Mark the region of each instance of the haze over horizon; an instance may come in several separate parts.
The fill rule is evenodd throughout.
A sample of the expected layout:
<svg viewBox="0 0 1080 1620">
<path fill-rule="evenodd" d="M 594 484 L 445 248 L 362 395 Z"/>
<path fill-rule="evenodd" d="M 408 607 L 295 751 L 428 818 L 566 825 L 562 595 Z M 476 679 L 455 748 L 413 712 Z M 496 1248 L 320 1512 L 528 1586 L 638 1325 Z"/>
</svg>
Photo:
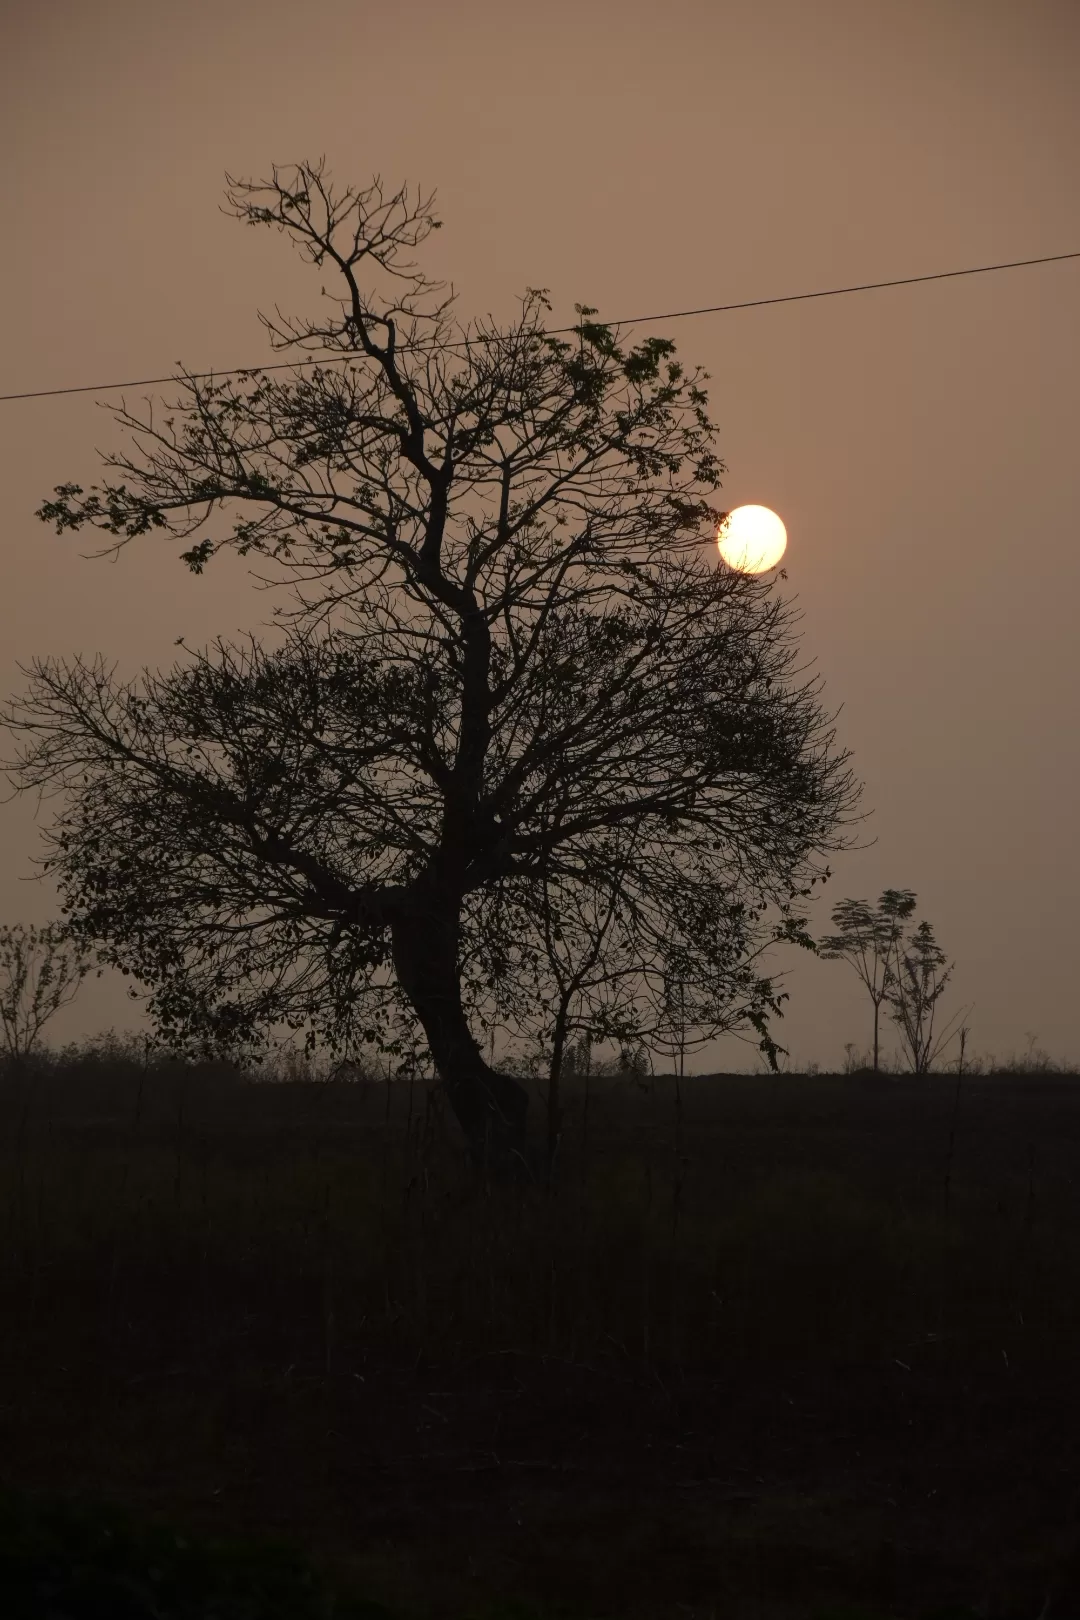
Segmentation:
<svg viewBox="0 0 1080 1620">
<path fill-rule="evenodd" d="M 321 282 L 280 237 L 245 230 L 219 211 L 225 179 L 324 154 L 337 182 L 436 187 L 443 226 L 422 261 L 456 285 L 459 315 L 511 318 L 526 286 L 550 287 L 557 326 L 587 302 L 607 320 L 1080 250 L 1080 107 L 1075 92 L 1080 13 L 1068 2 L 855 4 L 855 0 L 672 3 L 663 13 L 631 0 L 613 29 L 605 7 L 414 6 L 407 11 L 313 0 L 300 19 L 281 4 L 83 7 L 48 0 L 4 20 L 3 123 L 20 160 L 8 177 L 4 393 L 272 361 L 256 311 L 313 312 Z M 804 657 L 817 663 L 865 794 L 867 848 L 839 856 L 811 923 L 822 934 L 836 900 L 910 886 L 957 970 L 943 1015 L 971 1002 L 971 1049 L 1002 1056 L 1036 1042 L 1055 1057 L 1080 1058 L 1074 989 L 1080 873 L 1073 840 L 1080 781 L 1075 725 L 1079 491 L 1075 479 L 1080 261 L 646 326 L 708 371 L 726 507 L 760 502 L 787 524 L 786 589 L 801 602 Z M 99 451 L 123 443 L 109 416 L 86 394 L 2 403 L 7 506 L 0 591 L 5 697 L 21 692 L 33 657 L 103 654 L 124 678 L 174 665 L 179 636 L 194 648 L 264 628 L 284 590 L 262 594 L 233 555 L 198 579 L 154 536 L 131 542 L 114 562 L 84 559 L 97 537 L 56 535 L 33 515 L 58 482 L 101 480 Z M 838 1067 L 846 1042 L 869 1043 L 869 1005 L 849 968 L 785 952 L 791 1001 L 775 1033 L 795 1061 Z M 40 852 L 29 794 L 0 803 L 0 921 L 45 922 L 59 910 L 51 887 L 26 881 Z M 118 974 L 90 980 L 46 1032 L 54 1044 L 141 1023 Z M 692 1070 L 747 1066 L 754 1052 L 728 1039 L 690 1059 Z M 168 385 L 128 393 L 166 401 Z"/>
</svg>

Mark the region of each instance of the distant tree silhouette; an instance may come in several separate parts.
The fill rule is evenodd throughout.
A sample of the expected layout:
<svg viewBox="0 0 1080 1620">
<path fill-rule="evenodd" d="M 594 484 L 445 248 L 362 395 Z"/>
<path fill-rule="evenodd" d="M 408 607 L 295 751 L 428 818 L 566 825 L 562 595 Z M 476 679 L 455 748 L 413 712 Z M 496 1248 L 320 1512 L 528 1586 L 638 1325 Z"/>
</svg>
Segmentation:
<svg viewBox="0 0 1080 1620">
<path fill-rule="evenodd" d="M 62 1006 L 70 1004 L 91 967 L 86 951 L 75 944 L 63 924 L 53 923 L 40 928 L 23 924 L 0 925 L 0 1023 L 7 1055 L 17 1062 L 31 1055 L 46 1024 Z"/>
<path fill-rule="evenodd" d="M 30 691 L 4 718 L 30 740 L 11 768 L 20 788 L 50 784 L 68 791 L 46 864 L 60 883 L 74 931 L 105 944 L 113 964 L 145 986 L 161 1038 L 239 1040 L 276 1019 L 331 1043 L 370 1041 L 413 1062 L 426 1046 L 474 1156 L 508 1169 L 528 1157 L 525 1089 L 486 1061 L 475 1033 L 497 988 L 528 984 L 542 957 L 543 891 L 570 928 L 569 898 L 614 918 L 604 952 L 637 960 L 640 1002 L 654 997 L 674 946 L 705 1022 L 730 1019 L 733 995 L 766 1042 L 771 988 L 730 978 L 763 941 L 800 934 L 799 907 L 855 807 L 859 790 L 820 703 L 820 686 L 799 671 L 793 612 L 769 581 L 729 571 L 712 550 L 720 472 L 701 374 L 685 372 L 662 337 L 631 345 L 582 305 L 570 339 L 546 332 L 547 296 L 530 290 L 512 323 L 452 324 L 451 299 L 407 257 L 438 225 L 430 199 L 380 186 L 336 192 L 321 162 L 229 184 L 229 206 L 240 220 L 285 231 L 316 267 L 337 272 L 340 294 L 323 320 L 263 319 L 275 347 L 326 357 L 305 371 L 204 380 L 182 371 L 179 399 L 164 412 L 115 413 L 136 448 L 105 460 L 117 482 L 60 485 L 37 514 L 63 532 L 91 525 L 116 538 L 108 553 L 151 531 L 192 542 L 181 558 L 197 574 L 223 546 L 273 560 L 296 591 L 280 651 L 216 646 L 163 676 L 119 686 L 103 663 L 34 661 Z"/>
<path fill-rule="evenodd" d="M 914 1073 L 923 1074 L 930 1072 L 933 1061 L 951 1038 L 958 1016 L 935 1040 L 934 1029 L 936 1006 L 950 981 L 955 964 L 946 965 L 947 958 L 937 943 L 932 924 L 923 920 L 905 943 L 894 943 L 889 986 L 887 994 L 891 1017 L 898 1028 L 904 1053 Z"/>
<path fill-rule="evenodd" d="M 879 1070 L 879 1022 L 883 1004 L 898 1030 L 904 1055 L 914 1073 L 926 1073 L 952 1035 L 962 1012 L 936 1039 L 933 1032 L 936 1005 L 951 979 L 954 963 L 947 966 L 930 922 L 913 923 L 917 895 L 910 889 L 886 889 L 872 909 L 865 900 L 845 899 L 832 908 L 832 922 L 838 932 L 819 941 L 819 952 L 825 960 L 845 960 L 851 964 L 870 995 L 874 1011 L 873 1038 L 873 1070 Z"/>
<path fill-rule="evenodd" d="M 880 1050 L 879 1030 L 881 1005 L 888 1001 L 890 985 L 895 972 L 894 957 L 916 903 L 915 892 L 907 889 L 886 889 L 873 909 L 862 899 L 843 899 L 832 909 L 831 917 L 836 933 L 823 937 L 820 943 L 820 953 L 825 960 L 846 960 L 855 970 L 869 994 L 873 1007 L 873 1071 L 878 1073 Z"/>
</svg>

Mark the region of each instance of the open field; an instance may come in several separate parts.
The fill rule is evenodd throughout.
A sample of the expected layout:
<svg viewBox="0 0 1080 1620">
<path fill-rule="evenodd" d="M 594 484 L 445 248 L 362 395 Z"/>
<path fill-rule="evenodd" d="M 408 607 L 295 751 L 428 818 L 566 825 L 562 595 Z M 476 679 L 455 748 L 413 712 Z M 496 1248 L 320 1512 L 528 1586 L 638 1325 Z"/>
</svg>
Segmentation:
<svg viewBox="0 0 1080 1620">
<path fill-rule="evenodd" d="M 418 1084 L 240 1084 L 221 1071 L 150 1071 L 120 1061 L 54 1066 L 0 1079 L 0 1485 L 113 1500 L 195 1537 L 283 1536 L 311 1552 L 328 1583 L 423 1617 L 744 1617 L 755 1620 L 998 1615 L 1049 1620 L 1080 1615 L 1080 1581 L 1069 1591 L 1080 1504 L 1080 1081 L 1067 1075 L 965 1077 L 957 1099 L 956 1077 L 713 1076 L 673 1081 L 613 1081 L 575 1082 L 553 1191 L 472 1190 L 438 1095 Z M 158 1605 L 116 1614 L 210 1613 Z"/>
</svg>

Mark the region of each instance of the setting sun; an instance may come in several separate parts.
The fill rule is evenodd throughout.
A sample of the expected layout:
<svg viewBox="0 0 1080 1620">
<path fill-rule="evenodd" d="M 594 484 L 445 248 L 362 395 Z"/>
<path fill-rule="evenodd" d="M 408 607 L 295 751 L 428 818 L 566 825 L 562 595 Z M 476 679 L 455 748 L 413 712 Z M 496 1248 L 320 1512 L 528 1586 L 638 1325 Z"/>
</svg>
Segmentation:
<svg viewBox="0 0 1080 1620">
<path fill-rule="evenodd" d="M 759 505 L 742 505 L 728 514 L 718 528 L 717 543 L 720 556 L 731 568 L 744 573 L 759 574 L 776 567 L 784 555 L 787 543 L 786 529 L 781 519 L 769 508 Z"/>
</svg>

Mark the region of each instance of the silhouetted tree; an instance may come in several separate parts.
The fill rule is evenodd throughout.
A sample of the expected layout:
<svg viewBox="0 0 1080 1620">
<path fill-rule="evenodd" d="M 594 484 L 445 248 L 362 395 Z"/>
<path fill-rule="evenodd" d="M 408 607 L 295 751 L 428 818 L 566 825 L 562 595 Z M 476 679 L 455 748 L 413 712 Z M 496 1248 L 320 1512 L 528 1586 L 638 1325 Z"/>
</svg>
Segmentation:
<svg viewBox="0 0 1080 1620">
<path fill-rule="evenodd" d="M 886 889 L 873 909 L 865 900 L 847 898 L 835 905 L 830 916 L 837 933 L 823 937 L 819 944 L 820 954 L 825 960 L 845 960 L 853 967 L 869 994 L 873 1007 L 873 1071 L 879 1071 L 879 1027 L 881 1005 L 887 1001 L 894 971 L 894 954 L 904 936 L 905 924 L 915 910 L 916 896 L 912 890 Z"/>
<path fill-rule="evenodd" d="M 574 1035 L 587 1046 L 614 1041 L 620 1048 L 616 1064 L 637 1075 L 649 1072 L 648 1048 L 676 1045 L 693 1050 L 724 1032 L 753 1028 L 772 1063 L 778 1050 L 769 1032 L 768 1017 L 781 1015 L 781 1003 L 788 998 L 758 969 L 761 956 L 781 938 L 813 947 L 796 918 L 784 918 L 770 931 L 762 928 L 762 918 L 733 897 L 686 897 L 678 926 L 654 938 L 663 972 L 645 973 L 634 937 L 618 919 L 627 877 L 638 859 L 636 831 L 632 828 L 626 837 L 613 839 L 601 906 L 592 887 L 544 873 L 528 898 L 532 913 L 488 915 L 485 932 L 489 937 L 539 937 L 543 949 L 522 963 L 513 977 L 488 973 L 496 985 L 496 1009 L 500 1027 L 530 1038 L 547 1057 L 547 1140 L 549 1169 L 561 1130 L 560 1082 Z"/>
<path fill-rule="evenodd" d="M 85 950 L 79 947 L 62 924 L 52 923 L 40 928 L 21 924 L 0 926 L 0 1021 L 6 1052 L 17 1064 L 32 1053 L 46 1024 L 62 1006 L 71 1003 L 91 966 Z"/>
<path fill-rule="evenodd" d="M 449 299 L 407 257 L 437 225 L 430 200 L 373 186 L 337 193 L 319 162 L 228 187 L 237 218 L 285 231 L 317 267 L 337 271 L 341 294 L 324 320 L 264 319 L 276 347 L 326 356 L 309 370 L 205 380 L 184 371 L 169 411 L 115 412 L 136 451 L 106 458 L 118 481 L 59 487 L 38 514 L 62 531 L 92 525 L 116 538 L 108 553 L 153 530 L 192 541 L 181 557 L 198 574 L 221 546 L 275 560 L 296 589 L 281 651 L 214 649 L 166 675 L 119 687 L 103 664 L 34 662 L 30 692 L 5 718 L 31 740 L 13 768 L 20 786 L 51 784 L 70 796 L 52 834 L 51 861 L 75 930 L 106 944 L 112 963 L 151 989 L 150 1008 L 165 1035 L 233 1039 L 275 1018 L 331 1041 L 360 1038 L 415 1057 L 425 1043 L 475 1157 L 518 1164 L 527 1153 L 525 1089 L 486 1062 L 473 1029 L 497 985 L 525 981 L 541 951 L 536 924 L 541 885 L 616 913 L 606 950 L 636 953 L 646 998 L 673 938 L 726 1010 L 734 916 L 750 948 L 777 927 L 793 929 L 822 852 L 839 847 L 859 792 L 811 681 L 797 667 L 793 612 L 768 582 L 718 566 L 711 542 L 722 514 L 709 502 L 720 476 L 701 373 L 686 373 L 664 338 L 629 345 L 583 305 L 570 337 L 546 331 L 547 297 L 531 290 L 512 324 L 452 325 Z M 633 833 L 636 856 L 624 871 L 618 854 Z"/>
<path fill-rule="evenodd" d="M 614 962 L 611 946 L 623 943 L 613 925 L 622 878 L 632 857 L 633 839 L 628 850 L 620 852 L 621 869 L 614 866 L 609 875 L 613 879 L 603 911 L 599 912 L 586 888 L 562 885 L 562 894 L 553 896 L 553 877 L 545 872 L 540 879 L 537 922 L 544 949 L 535 966 L 540 969 L 528 989 L 519 981 L 515 988 L 524 994 L 526 1020 L 533 1023 L 537 1012 L 549 1027 L 539 1030 L 540 1043 L 545 1046 L 550 1035 L 546 1109 L 546 1170 L 550 1179 L 562 1131 L 561 1082 L 569 1037 L 576 1032 L 590 1051 L 593 1043 L 615 1036 L 624 1042 L 635 1021 L 633 1003 L 628 1008 L 622 995 L 627 961 Z M 631 956 L 630 973 L 638 966 Z"/>
<path fill-rule="evenodd" d="M 956 1020 L 935 1040 L 933 1031 L 937 1003 L 950 981 L 955 963 L 946 967 L 946 956 L 937 943 L 932 924 L 923 920 L 906 942 L 898 941 L 894 944 L 886 998 L 889 1004 L 891 1017 L 897 1026 L 905 1055 L 914 1074 L 928 1073 L 935 1058 L 951 1038 Z"/>
</svg>

